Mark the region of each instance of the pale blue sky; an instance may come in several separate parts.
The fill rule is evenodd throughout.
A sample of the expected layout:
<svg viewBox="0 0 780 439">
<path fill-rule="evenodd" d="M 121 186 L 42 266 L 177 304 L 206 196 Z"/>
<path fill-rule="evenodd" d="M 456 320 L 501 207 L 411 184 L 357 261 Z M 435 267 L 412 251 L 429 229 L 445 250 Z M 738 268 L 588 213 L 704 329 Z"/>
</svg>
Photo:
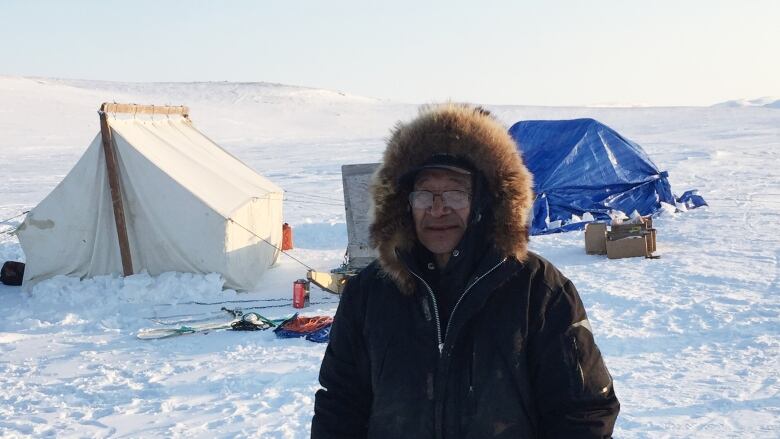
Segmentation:
<svg viewBox="0 0 780 439">
<path fill-rule="evenodd" d="M 392 1 L 165 1 L 161 0 L 83 1 L 0 0 L 0 75 L 57 77 L 125 81 L 264 81 L 332 89 L 354 94 L 411 102 L 425 102 L 446 99 L 492 104 L 575 105 L 603 103 L 624 103 L 658 105 L 706 105 L 730 99 L 780 95 L 780 0 L 538 1 L 428 2 Z"/>
</svg>

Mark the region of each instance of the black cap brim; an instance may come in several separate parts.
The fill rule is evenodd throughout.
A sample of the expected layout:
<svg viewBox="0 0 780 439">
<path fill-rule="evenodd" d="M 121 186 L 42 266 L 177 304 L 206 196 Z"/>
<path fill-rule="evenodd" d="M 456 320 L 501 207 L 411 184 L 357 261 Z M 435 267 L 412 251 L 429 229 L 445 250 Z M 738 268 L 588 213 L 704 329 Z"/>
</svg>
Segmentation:
<svg viewBox="0 0 780 439">
<path fill-rule="evenodd" d="M 445 170 L 466 176 L 471 176 L 475 170 L 474 166 L 467 160 L 461 157 L 445 154 L 436 154 L 432 156 L 421 165 L 410 170 L 402 175 L 399 179 L 399 185 L 404 186 L 413 183 L 420 171 L 431 169 L 440 169 Z"/>
</svg>

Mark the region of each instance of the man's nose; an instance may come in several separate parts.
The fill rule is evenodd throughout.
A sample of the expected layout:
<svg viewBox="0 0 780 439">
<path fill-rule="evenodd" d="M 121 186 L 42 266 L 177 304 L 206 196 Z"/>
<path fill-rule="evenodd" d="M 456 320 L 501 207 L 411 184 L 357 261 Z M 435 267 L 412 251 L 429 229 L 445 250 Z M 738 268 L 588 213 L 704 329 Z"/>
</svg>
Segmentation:
<svg viewBox="0 0 780 439">
<path fill-rule="evenodd" d="M 445 204 L 441 194 L 434 194 L 433 199 L 433 203 L 430 209 L 430 215 L 434 217 L 439 217 L 449 213 L 450 208 L 447 206 Z"/>
</svg>

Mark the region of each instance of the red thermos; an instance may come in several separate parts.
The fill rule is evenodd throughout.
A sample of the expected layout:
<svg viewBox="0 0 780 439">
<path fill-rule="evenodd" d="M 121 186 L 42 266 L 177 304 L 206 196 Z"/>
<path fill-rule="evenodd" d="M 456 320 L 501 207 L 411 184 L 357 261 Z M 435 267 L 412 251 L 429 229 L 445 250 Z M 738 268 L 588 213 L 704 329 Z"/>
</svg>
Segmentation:
<svg viewBox="0 0 780 439">
<path fill-rule="evenodd" d="M 293 241 L 292 230 L 288 223 L 284 223 L 282 230 L 282 246 L 281 250 L 284 251 L 293 249 Z"/>
<path fill-rule="evenodd" d="M 293 308 L 303 308 L 309 305 L 309 282 L 305 279 L 299 279 L 293 282 Z"/>
</svg>

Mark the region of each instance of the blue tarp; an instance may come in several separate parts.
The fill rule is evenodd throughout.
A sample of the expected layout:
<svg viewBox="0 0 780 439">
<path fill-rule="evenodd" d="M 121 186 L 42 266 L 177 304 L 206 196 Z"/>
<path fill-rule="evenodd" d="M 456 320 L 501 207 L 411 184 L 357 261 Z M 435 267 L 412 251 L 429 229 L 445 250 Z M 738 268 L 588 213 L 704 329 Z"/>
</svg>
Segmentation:
<svg viewBox="0 0 780 439">
<path fill-rule="evenodd" d="M 659 212 L 662 201 L 674 206 L 676 201 L 667 178 L 668 174 L 657 167 L 639 145 L 625 138 L 609 127 L 593 119 L 576 119 L 555 121 L 521 121 L 512 126 L 508 132 L 518 144 L 526 165 L 534 176 L 535 198 L 531 234 L 535 235 L 582 229 L 587 222 L 572 222 L 572 215 L 582 216 L 589 212 L 595 221 L 610 222 L 609 211 L 620 211 L 627 215 L 637 211 L 644 216 Z M 692 195 L 699 198 L 687 204 L 691 207 L 705 201 L 693 191 Z"/>
</svg>

